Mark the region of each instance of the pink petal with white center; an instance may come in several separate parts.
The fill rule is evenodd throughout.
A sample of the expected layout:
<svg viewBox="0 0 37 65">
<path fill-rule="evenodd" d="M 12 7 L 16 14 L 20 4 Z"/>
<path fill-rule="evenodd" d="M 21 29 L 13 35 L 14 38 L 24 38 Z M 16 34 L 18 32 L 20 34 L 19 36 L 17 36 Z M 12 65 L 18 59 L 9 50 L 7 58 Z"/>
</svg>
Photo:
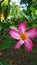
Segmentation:
<svg viewBox="0 0 37 65">
<path fill-rule="evenodd" d="M 24 47 L 28 53 L 29 52 L 32 50 L 33 44 L 31 40 L 30 39 L 26 39 L 28 40 L 25 40 L 24 45 Z"/>
<path fill-rule="evenodd" d="M 16 31 L 12 29 L 10 30 L 9 31 L 10 37 L 18 40 L 20 39 L 20 37 L 17 31 Z"/>
<path fill-rule="evenodd" d="M 31 29 L 27 32 L 28 36 L 28 37 L 33 38 L 37 37 L 37 33 L 36 29 Z"/>
<path fill-rule="evenodd" d="M 27 31 L 26 30 L 26 24 L 23 22 L 22 22 L 18 25 L 18 29 L 19 33 Z"/>
<path fill-rule="evenodd" d="M 24 41 L 21 40 L 17 42 L 19 43 L 15 44 L 17 45 L 12 48 L 17 49 L 18 49 L 22 46 L 20 45 L 23 45 Z"/>
</svg>

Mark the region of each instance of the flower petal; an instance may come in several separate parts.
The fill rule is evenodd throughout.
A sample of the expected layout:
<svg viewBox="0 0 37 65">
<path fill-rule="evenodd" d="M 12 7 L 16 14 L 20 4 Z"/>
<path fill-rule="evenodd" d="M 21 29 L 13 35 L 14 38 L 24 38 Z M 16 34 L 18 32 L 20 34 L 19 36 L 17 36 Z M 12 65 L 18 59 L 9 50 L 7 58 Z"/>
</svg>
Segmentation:
<svg viewBox="0 0 37 65">
<path fill-rule="evenodd" d="M 21 40 L 17 42 L 19 43 L 16 44 L 16 46 L 14 46 L 14 49 L 19 49 L 24 42 L 24 41 Z"/>
<path fill-rule="evenodd" d="M 10 37 L 18 40 L 20 39 L 20 37 L 17 31 L 16 31 L 12 29 L 10 30 L 9 31 Z"/>
<path fill-rule="evenodd" d="M 27 33 L 29 34 L 27 35 L 31 38 L 33 38 L 37 37 L 37 33 L 36 29 L 30 29 Z"/>
<path fill-rule="evenodd" d="M 36 31 L 36 38 L 37 36 L 37 29 Z"/>
<path fill-rule="evenodd" d="M 19 33 L 27 31 L 26 30 L 26 24 L 23 22 L 22 22 L 18 25 L 18 29 Z"/>
<path fill-rule="evenodd" d="M 27 39 L 26 41 L 25 39 L 24 46 L 26 50 L 26 51 L 30 52 L 32 50 L 33 44 L 31 40 L 29 39 Z"/>
</svg>

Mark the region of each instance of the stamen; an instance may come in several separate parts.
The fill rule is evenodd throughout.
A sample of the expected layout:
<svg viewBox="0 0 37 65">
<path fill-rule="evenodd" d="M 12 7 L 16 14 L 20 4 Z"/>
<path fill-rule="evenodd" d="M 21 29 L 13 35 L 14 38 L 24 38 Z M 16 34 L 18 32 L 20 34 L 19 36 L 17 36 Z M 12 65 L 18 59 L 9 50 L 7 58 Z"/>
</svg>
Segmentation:
<svg viewBox="0 0 37 65">
<path fill-rule="evenodd" d="M 22 40 L 25 40 L 27 38 L 27 34 L 21 33 L 20 37 L 21 37 Z"/>
</svg>

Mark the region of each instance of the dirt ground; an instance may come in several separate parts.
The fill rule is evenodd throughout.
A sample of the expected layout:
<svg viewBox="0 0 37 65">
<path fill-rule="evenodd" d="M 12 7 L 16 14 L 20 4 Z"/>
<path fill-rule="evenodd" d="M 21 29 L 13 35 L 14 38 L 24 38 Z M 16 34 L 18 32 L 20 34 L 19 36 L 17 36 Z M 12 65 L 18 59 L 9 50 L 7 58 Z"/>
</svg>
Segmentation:
<svg viewBox="0 0 37 65">
<path fill-rule="evenodd" d="M 25 53 L 21 50 L 15 52 L 11 49 L 7 49 L 2 51 L 0 51 L 1 52 L 0 55 L 0 59 L 7 61 L 10 65 L 37 65 L 37 39 L 35 42 L 35 39 L 33 43 L 36 45 L 32 48 L 34 49 L 29 53 L 25 52 L 27 53 Z"/>
</svg>

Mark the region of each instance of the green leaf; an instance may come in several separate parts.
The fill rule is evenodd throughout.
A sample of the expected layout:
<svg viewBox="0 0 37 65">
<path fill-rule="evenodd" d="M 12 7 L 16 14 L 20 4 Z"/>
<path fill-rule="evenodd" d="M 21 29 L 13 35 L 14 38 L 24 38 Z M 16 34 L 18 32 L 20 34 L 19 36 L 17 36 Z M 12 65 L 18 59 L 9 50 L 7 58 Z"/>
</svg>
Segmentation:
<svg viewBox="0 0 37 65">
<path fill-rule="evenodd" d="M 7 40 L 4 40 L 4 42 L 0 44 L 0 50 L 3 50 L 8 48 L 12 48 L 12 44 Z"/>
<path fill-rule="evenodd" d="M 1 43 L 0 41 L 0 50 L 4 50 L 10 48 L 12 48 L 16 43 L 17 42 L 13 39 L 12 39 L 7 35 L 6 34 L 4 41 L 3 39 Z"/>
<path fill-rule="evenodd" d="M 14 26 L 10 26 L 10 29 L 13 29 L 17 31 L 17 28 Z"/>
<path fill-rule="evenodd" d="M 7 6 L 8 4 L 8 0 L 4 0 L 1 5 L 3 5 Z"/>
<path fill-rule="evenodd" d="M 4 61 L 0 59 L 0 65 L 9 65 L 8 62 Z"/>
<path fill-rule="evenodd" d="M 21 13 L 28 21 L 32 21 L 29 15 L 24 14 L 26 13 L 21 12 Z"/>
<path fill-rule="evenodd" d="M 3 24 L 0 22 L 0 32 L 2 28 L 2 26 Z"/>
<path fill-rule="evenodd" d="M 0 45 L 0 50 L 3 50 L 8 48 L 12 48 L 11 40 L 9 36 L 7 35 L 1 40 Z"/>
<path fill-rule="evenodd" d="M 30 9 L 35 16 L 36 10 L 35 8 L 31 6 Z"/>
<path fill-rule="evenodd" d="M 0 32 L 2 28 L 2 27 L 0 24 Z"/>
</svg>

